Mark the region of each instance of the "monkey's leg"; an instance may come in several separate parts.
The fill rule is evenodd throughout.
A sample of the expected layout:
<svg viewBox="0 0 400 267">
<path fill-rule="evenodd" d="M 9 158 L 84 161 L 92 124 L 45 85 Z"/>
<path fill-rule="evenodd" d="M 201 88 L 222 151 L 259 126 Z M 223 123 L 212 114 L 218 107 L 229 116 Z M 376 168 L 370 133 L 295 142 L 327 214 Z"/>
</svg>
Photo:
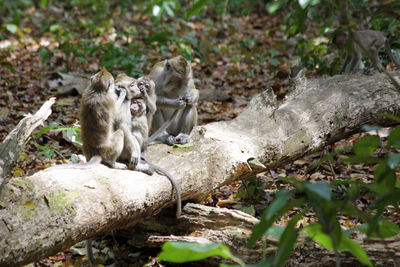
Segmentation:
<svg viewBox="0 0 400 267">
<path fill-rule="evenodd" d="M 112 134 L 111 141 L 108 148 L 107 147 L 108 153 L 105 154 L 109 154 L 102 157 L 105 164 L 106 164 L 113 168 L 120 169 L 126 169 L 127 167 L 125 164 L 116 162 L 117 158 L 119 157 L 122 152 L 124 145 L 124 134 L 123 130 L 119 129 Z"/>
<path fill-rule="evenodd" d="M 153 175 L 154 171 L 155 171 L 152 165 L 147 163 L 144 159 L 141 159 L 135 169 L 135 171 L 139 171 L 145 173 L 149 175 Z"/>
<path fill-rule="evenodd" d="M 193 128 L 197 123 L 197 111 L 196 106 L 192 105 L 190 105 L 184 110 L 181 118 L 179 122 L 178 128 L 181 132 L 175 138 L 177 142 L 181 144 L 185 144 L 189 142 L 189 135 Z"/>
<path fill-rule="evenodd" d="M 348 54 L 345 59 L 345 61 L 340 72 L 340 74 L 344 73 L 344 70 L 345 72 L 347 66 L 350 62 L 352 60 L 352 56 L 349 54 Z"/>
</svg>

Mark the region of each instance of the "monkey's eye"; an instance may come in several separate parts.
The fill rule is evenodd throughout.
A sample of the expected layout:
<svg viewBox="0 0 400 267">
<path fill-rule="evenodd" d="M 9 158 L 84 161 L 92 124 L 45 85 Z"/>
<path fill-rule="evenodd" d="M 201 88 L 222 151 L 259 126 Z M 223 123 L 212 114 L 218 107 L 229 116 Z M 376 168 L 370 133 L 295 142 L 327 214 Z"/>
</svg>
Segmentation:
<svg viewBox="0 0 400 267">
<path fill-rule="evenodd" d="M 128 86 L 133 87 L 136 85 L 136 82 L 133 82 Z"/>
</svg>

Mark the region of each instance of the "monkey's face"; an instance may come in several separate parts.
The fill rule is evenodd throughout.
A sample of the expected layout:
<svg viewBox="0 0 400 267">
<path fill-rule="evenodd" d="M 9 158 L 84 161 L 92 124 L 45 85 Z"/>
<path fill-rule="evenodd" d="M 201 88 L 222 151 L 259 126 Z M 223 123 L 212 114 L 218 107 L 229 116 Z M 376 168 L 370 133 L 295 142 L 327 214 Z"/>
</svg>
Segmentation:
<svg viewBox="0 0 400 267">
<path fill-rule="evenodd" d="M 115 82 L 116 86 L 116 92 L 118 95 L 120 91 L 124 89 L 124 91 L 125 89 L 127 94 L 126 98 L 129 100 L 133 98 L 136 98 L 141 95 L 141 93 L 137 85 L 136 79 L 130 77 L 125 74 L 119 74 L 117 77 Z"/>
<path fill-rule="evenodd" d="M 344 33 L 339 33 L 337 34 L 333 37 L 332 43 L 333 42 L 338 48 L 338 49 L 342 50 L 344 48 L 347 41 L 347 35 Z"/>
<path fill-rule="evenodd" d="M 146 108 L 145 103 L 143 99 L 137 98 L 138 99 L 133 99 L 131 102 L 130 110 L 131 110 L 132 115 L 139 115 L 143 114 L 146 110 Z"/>
<path fill-rule="evenodd" d="M 190 66 L 188 61 L 182 56 L 179 56 L 166 60 L 165 67 L 166 73 L 167 71 L 170 75 L 172 79 L 172 77 L 179 79 L 186 79 L 189 74 L 190 70 Z"/>
<path fill-rule="evenodd" d="M 105 69 L 107 68 L 103 68 L 101 71 L 95 74 L 90 78 L 91 88 L 96 91 L 101 92 L 106 92 L 110 90 L 114 90 L 114 79 L 112 75 Z"/>
<path fill-rule="evenodd" d="M 140 77 L 138 80 L 138 87 L 141 92 L 144 93 L 144 91 L 150 94 L 152 93 L 155 87 L 155 83 L 150 79 L 146 77 Z"/>
</svg>

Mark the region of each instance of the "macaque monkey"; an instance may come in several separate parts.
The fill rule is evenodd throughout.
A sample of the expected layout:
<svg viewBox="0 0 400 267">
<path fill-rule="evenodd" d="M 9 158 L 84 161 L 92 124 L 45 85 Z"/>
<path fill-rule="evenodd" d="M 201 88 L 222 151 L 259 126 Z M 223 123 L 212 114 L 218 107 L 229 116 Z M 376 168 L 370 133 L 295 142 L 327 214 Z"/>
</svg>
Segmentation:
<svg viewBox="0 0 400 267">
<path fill-rule="evenodd" d="M 124 134 L 122 130 L 118 130 L 114 131 L 113 127 L 113 123 L 116 117 L 117 111 L 121 104 L 126 94 L 122 94 L 118 99 L 114 90 L 114 79 L 110 73 L 104 68 L 102 70 L 91 77 L 90 85 L 83 93 L 80 105 L 80 113 L 79 113 L 81 128 L 81 134 L 83 146 L 83 152 L 87 160 L 92 163 L 103 163 L 113 168 L 127 168 L 124 164 L 116 162 L 116 160 L 122 152 Z"/>
<path fill-rule="evenodd" d="M 353 72 L 358 69 L 362 69 L 364 66 L 361 60 L 362 55 L 364 52 L 357 43 L 360 43 L 367 51 L 367 55 L 370 60 L 373 67 L 379 70 L 380 60 L 378 54 L 379 50 L 384 47 L 390 59 L 394 62 L 396 66 L 400 68 L 400 63 L 396 61 L 391 51 L 390 45 L 383 32 L 370 30 L 363 30 L 354 32 L 354 38 L 352 47 L 351 51 L 347 55 L 344 63 L 340 73 L 343 73 L 346 69 L 347 65 L 350 63 L 349 71 Z M 343 49 L 348 40 L 348 35 L 343 32 L 335 35 L 333 39 L 333 43 L 341 50 Z"/>
<path fill-rule="evenodd" d="M 127 135 L 130 135 L 129 142 L 133 142 L 133 146 L 131 144 L 125 143 L 124 149 L 119 159 L 123 161 L 129 161 L 132 152 L 130 148 L 134 146 L 139 146 L 139 160 L 134 170 L 140 171 L 151 175 L 155 172 L 168 178 L 172 184 L 177 194 L 177 207 L 176 216 L 180 218 L 181 212 L 181 197 L 180 188 L 176 181 L 171 174 L 164 169 L 148 162 L 144 158 L 140 158 L 140 151 L 146 151 L 148 143 L 148 134 L 149 130 L 147 114 L 148 107 L 147 106 L 149 102 L 155 103 L 148 95 L 145 87 L 138 88 L 137 86 L 132 86 L 126 89 L 126 85 L 129 85 L 136 81 L 135 79 L 124 74 L 119 74 L 116 79 L 116 87 L 128 91 L 127 96 L 131 99 L 129 107 L 130 109 L 129 116 L 124 116 L 124 120 L 130 120 L 128 121 L 120 122 L 120 125 L 124 124 L 129 126 L 130 132 L 123 132 Z"/>
<path fill-rule="evenodd" d="M 157 107 L 156 106 L 156 101 L 157 97 L 155 93 L 155 84 L 152 80 L 145 76 L 138 78 L 137 83 L 138 83 L 138 87 L 142 93 L 143 97 L 145 98 L 147 110 L 146 108 L 146 116 L 148 121 L 148 125 L 149 129 L 151 128 L 153 117 Z"/>
<path fill-rule="evenodd" d="M 168 120 L 171 119 L 170 123 L 160 134 L 160 136 L 156 136 L 156 140 L 171 145 L 177 142 L 181 144 L 186 144 L 189 140 L 189 135 L 194 126 L 197 124 L 197 104 L 199 96 L 199 91 L 195 88 L 192 76 L 192 71 L 190 63 L 182 56 L 178 56 L 173 58 L 156 63 L 149 74 L 149 78 L 155 82 L 155 89 L 157 97 L 157 110 L 153 118 L 151 132 L 154 133 L 162 127 L 168 124 Z"/>
</svg>

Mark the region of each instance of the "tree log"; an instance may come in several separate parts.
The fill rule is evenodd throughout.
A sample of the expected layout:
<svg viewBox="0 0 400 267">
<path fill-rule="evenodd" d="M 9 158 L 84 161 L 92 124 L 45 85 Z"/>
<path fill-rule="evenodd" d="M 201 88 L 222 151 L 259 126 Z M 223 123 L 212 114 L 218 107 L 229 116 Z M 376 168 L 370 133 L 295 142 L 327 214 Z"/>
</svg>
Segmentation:
<svg viewBox="0 0 400 267">
<path fill-rule="evenodd" d="M 181 186 L 183 199 L 196 201 L 204 198 L 214 189 L 238 179 L 249 177 L 268 168 L 280 166 L 305 154 L 322 148 L 327 144 L 338 140 L 360 130 L 362 125 L 367 124 L 389 125 L 394 122 L 382 117 L 380 113 L 400 114 L 400 95 L 383 73 L 371 76 L 355 75 L 339 75 L 323 79 L 309 80 L 301 77 L 294 82 L 292 92 L 282 103 L 278 103 L 270 91 L 265 91 L 254 98 L 247 109 L 232 121 L 213 123 L 195 128 L 191 135 L 193 142 L 192 146 L 173 148 L 163 145 L 150 146 L 148 157 L 150 161 L 169 170 Z M 166 178 L 158 175 L 149 176 L 142 173 L 123 170 L 116 170 L 99 165 L 87 170 L 69 169 L 41 171 L 29 177 L 11 179 L 1 192 L 0 201 L 0 266 L 24 264 L 51 255 L 80 241 L 104 232 L 135 224 L 150 216 L 154 215 L 174 201 L 171 197 L 172 187 Z M 398 79 L 399 73 L 395 71 L 394 76 Z"/>
<path fill-rule="evenodd" d="M 0 190 L 2 183 L 2 176 L 6 176 L 10 172 L 12 168 L 16 163 L 21 151 L 23 151 L 25 145 L 28 141 L 30 137 L 32 132 L 48 118 L 51 114 L 51 106 L 55 103 L 55 99 L 56 98 L 52 97 L 42 105 L 42 106 L 34 115 L 28 114 L 23 118 L 13 130 L 9 133 L 5 139 L 0 145 Z"/>
</svg>

